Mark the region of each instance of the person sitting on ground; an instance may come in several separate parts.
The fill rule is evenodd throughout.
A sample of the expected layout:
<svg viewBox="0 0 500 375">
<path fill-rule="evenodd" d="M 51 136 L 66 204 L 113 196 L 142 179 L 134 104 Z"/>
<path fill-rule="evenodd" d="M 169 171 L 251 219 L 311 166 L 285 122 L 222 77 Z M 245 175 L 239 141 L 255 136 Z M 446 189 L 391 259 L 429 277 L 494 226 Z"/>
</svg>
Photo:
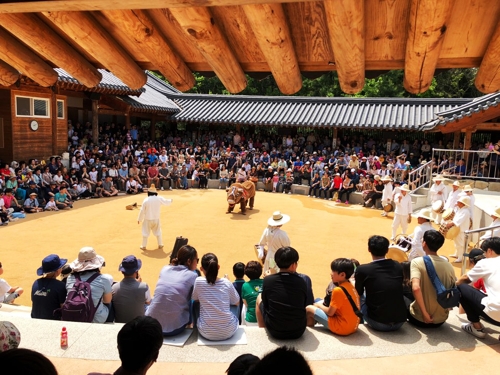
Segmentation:
<svg viewBox="0 0 500 375">
<path fill-rule="evenodd" d="M 77 276 L 84 282 L 97 273 L 98 275 L 90 284 L 94 307 L 97 309 L 92 322 L 95 323 L 104 323 L 107 321 L 110 309 L 112 298 L 112 293 L 111 284 L 108 278 L 101 274 L 100 271 L 104 264 L 104 258 L 98 255 L 93 247 L 84 247 L 79 250 L 78 258 L 71 263 L 71 267 L 74 272 L 67 277 L 66 288 L 68 293 L 77 280 Z"/>
<path fill-rule="evenodd" d="M 40 353 L 29 349 L 21 348 L 14 348 L 9 350 L 0 351 L 0 363 L 2 364 L 2 368 L 9 373 L 13 373 L 27 375 L 58 375 L 58 372 L 52 362 L 46 357 Z"/>
<path fill-rule="evenodd" d="M 400 328 L 407 320 L 407 310 L 403 296 L 403 270 L 401 264 L 391 259 L 385 259 L 389 246 L 389 241 L 385 237 L 374 235 L 369 238 L 368 243 L 368 249 L 372 258 L 372 263 L 361 265 L 356 268 L 355 277 L 355 284 L 356 290 L 361 297 L 361 310 L 365 322 L 374 329 L 380 331 L 394 331 Z"/>
<path fill-rule="evenodd" d="M 138 316 L 123 326 L 120 330 L 117 336 L 118 351 L 121 362 L 121 366 L 114 372 L 114 375 L 133 375 L 138 374 L 145 375 L 151 367 L 157 360 L 159 352 L 163 345 L 163 338 L 161 325 L 157 320 L 151 317 Z M 113 375 L 108 374 L 92 372 L 87 375 Z"/>
<path fill-rule="evenodd" d="M 241 325 L 241 321 L 242 301 L 242 287 L 245 282 L 244 278 L 245 272 L 245 264 L 241 262 L 238 262 L 233 265 L 233 275 L 235 278 L 235 282 L 234 280 L 233 285 L 237 292 L 240 298 L 240 301 L 238 307 L 238 317 L 240 325 Z"/>
<path fill-rule="evenodd" d="M 77 200 L 82 198 L 86 199 L 90 199 L 93 195 L 90 189 L 89 190 L 89 185 L 85 183 L 82 181 L 80 181 L 80 183 L 76 185 Z"/>
<path fill-rule="evenodd" d="M 55 201 L 55 197 L 51 196 L 49 199 L 49 200 L 45 206 L 45 211 L 57 211 L 59 210 L 57 206 Z"/>
<path fill-rule="evenodd" d="M 61 308 L 66 299 L 67 292 L 65 283 L 56 278 L 61 274 L 62 267 L 67 263 L 67 259 L 61 259 L 57 254 L 50 254 L 42 260 L 42 266 L 37 269 L 37 275 L 42 277 L 34 282 L 32 287 L 31 294 L 32 308 L 31 317 L 37 319 L 60 320 L 54 314 L 54 310 Z"/>
<path fill-rule="evenodd" d="M 146 316 L 150 316 L 160 321 L 164 336 L 174 336 L 183 332 L 187 325 L 191 324 L 193 320 L 192 314 L 191 297 L 195 281 L 198 275 L 195 271 L 198 264 L 198 255 L 196 249 L 189 245 L 184 245 L 178 251 L 176 257 L 172 259 L 171 264 L 162 268 L 158 281 L 155 288 L 154 298 L 146 311 Z"/>
<path fill-rule="evenodd" d="M 409 310 L 408 321 L 415 326 L 423 328 L 436 328 L 442 325 L 447 319 L 449 314 L 449 310 L 442 307 L 437 301 L 437 293 L 428 274 L 424 261 L 424 257 L 419 257 L 412 260 L 411 265 L 411 274 L 412 290 L 415 301 L 410 305 Z M 439 256 L 437 252 L 443 245 L 445 240 L 443 235 L 435 230 L 429 230 L 424 233 L 422 246 L 425 252 L 430 258 L 434 266 L 437 276 L 446 289 L 448 289 L 454 286 L 456 279 L 453 267 L 450 263 Z"/>
<path fill-rule="evenodd" d="M 419 225 L 416 227 L 411 238 L 411 248 L 408 254 L 408 261 L 412 261 L 414 259 L 425 255 L 425 253 L 422 246 L 423 236 L 426 231 L 433 229 L 431 222 L 432 218 L 430 209 L 421 209 L 417 216 L 417 221 Z"/>
<path fill-rule="evenodd" d="M 197 327 L 201 336 L 208 340 L 216 341 L 221 340 L 226 340 L 233 336 L 238 328 L 239 323 L 236 315 L 231 310 L 231 305 L 236 306 L 239 304 L 240 297 L 231 282 L 225 278 L 218 278 L 217 275 L 220 267 L 216 255 L 212 253 L 207 253 L 202 257 L 201 270 L 205 277 L 198 277 L 195 281 L 192 297 L 193 301 L 199 301 L 200 313 L 197 322 Z"/>
<path fill-rule="evenodd" d="M 123 259 L 118 269 L 123 274 L 124 278 L 119 282 L 112 284 L 112 299 L 115 316 L 115 322 L 122 323 L 126 323 L 138 316 L 143 316 L 145 311 L 145 305 L 149 305 L 151 301 L 151 294 L 148 285 L 142 281 L 139 272 L 142 265 L 142 261 L 134 256 L 130 255 Z"/>
<path fill-rule="evenodd" d="M 56 206 L 60 209 L 69 209 L 73 208 L 73 202 L 68 198 L 67 189 L 66 187 L 62 186 L 59 191 L 55 194 L 55 198 Z"/>
<path fill-rule="evenodd" d="M 0 353 L 6 351 L 13 349 L 18 348 L 21 338 L 20 332 L 16 326 L 12 323 L 8 321 L 0 321 Z M 3 361 L 2 366 L 5 371 L 5 367 Z"/>
<path fill-rule="evenodd" d="M 129 176 L 129 179 L 126 184 L 126 193 L 129 194 L 137 194 L 142 192 L 142 187 L 133 176 Z"/>
<path fill-rule="evenodd" d="M 102 183 L 102 186 L 101 190 L 97 190 L 100 188 L 96 187 L 96 193 L 98 197 L 102 197 L 104 196 L 109 197 L 118 195 L 119 191 L 114 187 L 111 176 L 107 176 Z"/>
<path fill-rule="evenodd" d="M 468 272 L 459 279 L 456 283 L 460 292 L 460 303 L 465 311 L 469 322 L 462 324 L 462 329 L 466 332 L 471 334 L 481 339 L 486 337 L 483 324 L 479 321 L 482 319 L 496 326 L 500 326 L 500 284 L 498 284 L 500 268 L 500 237 L 494 237 L 485 240 L 481 246 L 486 258 L 479 262 Z M 477 281 L 483 279 L 486 294 L 469 284 Z"/>
<path fill-rule="evenodd" d="M 275 338 L 284 340 L 301 338 L 306 328 L 306 309 L 308 295 L 307 286 L 304 280 L 296 271 L 298 266 L 299 256 L 298 252 L 290 246 L 278 248 L 274 256 L 275 262 L 279 268 L 279 272 L 265 277 L 263 282 L 262 293 L 257 297 L 256 304 L 256 315 L 259 327 L 266 328 L 270 335 Z"/>
<path fill-rule="evenodd" d="M 7 282 L 7 281 L 2 278 L 0 278 L 0 303 L 4 302 L 5 303 L 12 304 L 16 298 L 23 294 L 24 291 L 23 288 L 17 286 L 11 287 Z M 2 275 L 4 271 L 2 263 L 0 261 L 0 276 Z"/>
<path fill-rule="evenodd" d="M 256 301 L 257 297 L 262 291 L 263 279 L 260 278 L 262 274 L 262 265 L 256 261 L 249 261 L 245 267 L 244 270 L 245 275 L 249 278 L 249 281 L 244 283 L 241 290 L 241 295 L 244 308 L 242 306 L 244 318 L 243 320 L 246 325 L 257 325 L 256 311 Z"/>
<path fill-rule="evenodd" d="M 24 211 L 27 213 L 35 213 L 42 212 L 44 208 L 40 207 L 37 197 L 37 194 L 33 191 L 29 196 L 24 202 L 23 207 L 24 205 Z"/>
<path fill-rule="evenodd" d="M 348 280 L 354 272 L 354 264 L 350 259 L 344 258 L 339 258 L 332 261 L 331 266 L 332 273 L 331 274 L 332 281 L 336 286 L 332 291 L 329 307 L 325 305 L 322 300 L 306 307 L 307 319 L 307 325 L 313 328 L 317 321 L 332 332 L 339 335 L 349 335 L 356 332 L 359 323 L 359 319 L 356 315 L 350 302 L 345 292 L 349 294 L 359 310 L 359 297 L 353 286 Z M 345 288 L 346 292 L 345 291 L 341 288 Z"/>
</svg>

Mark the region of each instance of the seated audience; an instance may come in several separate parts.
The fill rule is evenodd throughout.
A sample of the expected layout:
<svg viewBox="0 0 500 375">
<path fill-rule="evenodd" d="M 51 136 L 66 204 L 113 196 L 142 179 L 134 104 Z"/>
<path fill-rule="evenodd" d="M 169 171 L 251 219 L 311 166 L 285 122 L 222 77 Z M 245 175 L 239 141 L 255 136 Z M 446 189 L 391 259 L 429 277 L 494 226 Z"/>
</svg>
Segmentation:
<svg viewBox="0 0 500 375">
<path fill-rule="evenodd" d="M 385 237 L 375 235 L 370 237 L 368 241 L 368 249 L 372 258 L 372 263 L 361 265 L 356 268 L 355 277 L 355 286 L 358 293 L 361 298 L 361 310 L 365 322 L 371 327 L 376 330 L 383 331 L 393 331 L 398 329 L 407 321 L 407 311 L 403 296 L 403 270 L 401 264 L 391 259 L 384 258 L 388 252 L 389 242 Z"/>
<path fill-rule="evenodd" d="M 40 353 L 32 350 L 21 348 L 15 348 L 4 351 L 0 351 L 0 362 L 3 369 L 11 373 L 26 375 L 59 375 L 55 367 L 49 359 Z M 9 371 L 10 368 L 13 371 Z"/>
<path fill-rule="evenodd" d="M 242 354 L 232 361 L 226 371 L 226 375 L 244 375 L 247 371 L 252 366 L 261 360 L 257 356 L 250 354 Z"/>
<path fill-rule="evenodd" d="M 322 300 L 317 302 L 312 305 L 307 306 L 307 325 L 313 327 L 317 321 L 332 332 L 339 335 L 349 335 L 357 331 L 359 323 L 359 319 L 356 315 L 352 306 L 347 296 L 347 292 L 359 310 L 359 297 L 354 287 L 348 280 L 354 272 L 354 264 L 350 259 L 344 258 L 338 258 L 331 263 L 331 274 L 332 282 L 337 286 L 333 288 L 329 305 L 326 307 Z"/>
<path fill-rule="evenodd" d="M 25 200 L 23 205 L 24 207 L 24 211 L 27 213 L 33 213 L 42 212 L 43 210 L 38 201 L 36 192 L 31 192 L 33 193 L 30 193 L 28 198 Z"/>
<path fill-rule="evenodd" d="M 192 297 L 193 301 L 199 301 L 200 305 L 200 314 L 197 323 L 197 327 L 200 335 L 209 340 L 225 340 L 233 336 L 237 329 L 239 324 L 237 316 L 231 311 L 230 306 L 239 304 L 240 297 L 231 282 L 225 278 L 218 278 L 217 275 L 220 267 L 216 255 L 212 253 L 207 253 L 202 257 L 201 270 L 205 277 L 198 277 L 195 281 Z"/>
<path fill-rule="evenodd" d="M 307 321 L 306 316 L 307 294 L 308 296 L 307 286 L 304 280 L 296 271 L 298 266 L 299 254 L 294 248 L 288 246 L 279 248 L 276 252 L 274 258 L 276 263 L 279 268 L 279 272 L 265 277 L 263 282 L 262 293 L 257 297 L 256 304 L 256 314 L 259 327 L 265 327 L 271 336 L 277 339 L 296 339 L 301 337 L 305 330 Z"/>
<path fill-rule="evenodd" d="M 191 296 L 195 281 L 198 275 L 195 271 L 198 264 L 198 255 L 196 249 L 188 244 L 180 248 L 176 258 L 172 259 L 171 264 L 164 267 L 161 271 L 155 290 L 154 297 L 146 312 L 146 316 L 151 316 L 159 321 L 162 327 L 163 334 L 166 336 L 173 336 L 183 332 L 187 325 L 191 324 L 193 320 L 192 315 Z"/>
<path fill-rule="evenodd" d="M 244 307 L 243 312 L 245 312 L 243 321 L 247 325 L 257 325 L 256 311 L 256 301 L 258 296 L 262 291 L 263 279 L 260 278 L 262 274 L 262 265 L 256 261 L 249 261 L 245 267 L 244 270 L 245 275 L 249 278 L 249 281 L 244 283 L 241 290 L 241 296 Z"/>
<path fill-rule="evenodd" d="M 16 326 L 12 323 L 8 321 L 0 321 L 0 352 L 2 352 L 17 348 L 19 346 L 21 338 L 20 332 Z M 5 369 L 5 368 L 2 362 L 2 368 Z"/>
<path fill-rule="evenodd" d="M 38 319 L 59 320 L 54 313 L 56 309 L 61 308 L 66 298 L 67 292 L 65 283 L 56 279 L 61 273 L 63 266 L 67 263 L 67 259 L 61 259 L 57 254 L 52 254 L 42 259 L 42 266 L 37 269 L 37 275 L 42 277 L 34 282 L 32 287 L 31 296 L 32 306 L 31 317 Z"/>
<path fill-rule="evenodd" d="M 161 325 L 157 320 L 151 317 L 140 316 L 127 323 L 122 327 L 117 336 L 118 351 L 121 362 L 121 366 L 114 372 L 114 375 L 129 375 L 138 374 L 145 375 L 151 367 L 157 360 L 161 348 L 163 344 L 163 338 Z M 113 375 L 109 374 L 91 372 L 87 375 Z"/>
<path fill-rule="evenodd" d="M 126 323 L 138 316 L 143 316 L 145 311 L 145 305 L 149 305 L 151 301 L 151 296 L 149 288 L 147 284 L 143 282 L 139 274 L 142 265 L 142 261 L 131 254 L 123 259 L 118 269 L 124 276 L 122 280 L 112 285 L 112 299 L 115 316 L 115 322 Z"/>
<path fill-rule="evenodd" d="M 1 302 L 12 304 L 16 298 L 18 298 L 24 292 L 23 288 L 17 286 L 11 287 L 7 282 L 7 281 L 2 278 L 0 278 L 0 303 L 3 303 Z M 2 275 L 4 271 L 2 263 L 0 261 L 0 276 Z"/>
<path fill-rule="evenodd" d="M 259 361 L 249 368 L 245 375 L 266 375 L 287 374 L 308 375 L 312 375 L 313 373 L 307 361 L 299 351 L 291 347 L 282 346 L 267 354 Z"/>
<path fill-rule="evenodd" d="M 426 269 L 423 256 L 411 260 L 411 276 L 412 290 L 415 301 L 411 303 L 409 310 L 408 321 L 414 325 L 423 328 L 436 328 L 442 325 L 447 319 L 449 314 L 449 310 L 442 307 L 437 301 L 437 294 Z M 445 240 L 442 234 L 435 230 L 429 230 L 424 233 L 422 246 L 425 252 L 431 259 L 436 271 L 437 276 L 446 289 L 451 288 L 455 283 L 456 279 L 453 267 L 450 263 L 439 256 L 437 252 L 442 246 Z"/>
<path fill-rule="evenodd" d="M 484 252 L 485 257 L 457 281 L 457 285 L 460 292 L 460 303 L 465 311 L 469 323 L 462 324 L 462 329 L 466 332 L 471 334 L 481 339 L 486 337 L 483 324 L 479 321 L 482 319 L 497 326 L 500 326 L 500 286 L 499 281 L 500 277 L 500 237 L 493 237 L 485 240 L 481 246 Z M 486 293 L 471 286 L 470 283 L 476 283 L 479 279 L 483 279 L 485 289 Z"/>
<path fill-rule="evenodd" d="M 242 299 L 242 287 L 245 282 L 244 278 L 245 272 L 245 267 L 244 263 L 240 262 L 238 262 L 233 265 L 233 276 L 235 276 L 235 280 L 233 283 L 234 288 L 235 288 L 238 293 L 240 300 L 238 306 L 238 315 L 239 323 L 241 324 Z"/>
</svg>

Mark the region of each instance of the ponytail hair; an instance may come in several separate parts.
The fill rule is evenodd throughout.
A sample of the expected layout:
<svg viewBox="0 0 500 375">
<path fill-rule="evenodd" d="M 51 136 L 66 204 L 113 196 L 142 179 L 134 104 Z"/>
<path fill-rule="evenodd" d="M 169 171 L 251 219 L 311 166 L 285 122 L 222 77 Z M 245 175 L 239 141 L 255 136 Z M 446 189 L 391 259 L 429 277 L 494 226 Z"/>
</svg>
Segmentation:
<svg viewBox="0 0 500 375">
<path fill-rule="evenodd" d="M 218 260 L 215 254 L 211 253 L 208 253 L 202 256 L 202 267 L 205 273 L 205 276 L 208 284 L 215 284 L 217 278 L 219 265 L 218 264 Z"/>
<path fill-rule="evenodd" d="M 182 265 L 187 266 L 188 259 L 189 260 L 193 261 L 197 257 L 197 253 L 196 249 L 192 246 L 188 245 L 184 245 L 179 249 L 177 253 L 177 257 L 171 260 L 171 264 L 175 266 Z"/>
</svg>

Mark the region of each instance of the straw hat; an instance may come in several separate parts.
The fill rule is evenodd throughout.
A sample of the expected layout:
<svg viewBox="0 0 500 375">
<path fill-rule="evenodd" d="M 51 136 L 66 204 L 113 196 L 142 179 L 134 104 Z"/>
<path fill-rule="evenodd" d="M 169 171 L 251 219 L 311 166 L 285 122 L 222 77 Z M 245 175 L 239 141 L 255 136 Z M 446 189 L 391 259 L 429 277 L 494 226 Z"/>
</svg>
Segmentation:
<svg viewBox="0 0 500 375">
<path fill-rule="evenodd" d="M 473 190 L 473 189 L 470 185 L 466 185 L 463 187 L 463 191 L 466 192 L 472 192 Z"/>
<path fill-rule="evenodd" d="M 381 179 L 380 175 L 375 175 L 374 178 L 376 181 L 380 181 Z"/>
<path fill-rule="evenodd" d="M 460 187 L 460 185 L 459 181 L 453 181 L 455 182 L 451 185 L 454 186 Z"/>
<path fill-rule="evenodd" d="M 431 210 L 427 208 L 423 209 L 415 216 L 418 218 L 423 218 L 428 220 L 431 221 L 433 220 L 431 216 Z"/>
<path fill-rule="evenodd" d="M 384 176 L 381 180 L 381 181 L 385 182 L 389 182 L 393 180 L 392 179 L 389 175 Z"/>
<path fill-rule="evenodd" d="M 279 211 L 275 211 L 272 216 L 268 220 L 268 225 L 271 226 L 278 226 L 282 225 L 286 223 L 290 220 L 290 216 L 283 214 Z"/>
<path fill-rule="evenodd" d="M 155 185 L 156 184 L 151 184 L 150 189 L 149 187 L 148 192 L 153 193 L 157 193 L 157 191 Z"/>
<path fill-rule="evenodd" d="M 496 207 L 490 214 L 490 216 L 494 216 L 498 218 L 500 218 L 500 206 L 498 207 Z"/>
<path fill-rule="evenodd" d="M 410 190 L 409 186 L 406 184 L 405 184 L 401 186 L 400 189 L 401 191 L 405 191 L 409 192 Z"/>
<path fill-rule="evenodd" d="M 462 197 L 457 201 L 463 204 L 464 206 L 469 207 L 470 205 L 470 198 L 466 196 Z"/>
<path fill-rule="evenodd" d="M 442 181 L 445 179 L 440 175 L 439 174 L 435 176 L 433 180 L 436 181 Z"/>
<path fill-rule="evenodd" d="M 89 270 L 91 270 L 102 267 L 104 263 L 104 258 L 96 254 L 94 248 L 90 247 L 81 248 L 77 259 L 71 263 L 71 267 L 74 272 L 83 272 Z"/>
</svg>

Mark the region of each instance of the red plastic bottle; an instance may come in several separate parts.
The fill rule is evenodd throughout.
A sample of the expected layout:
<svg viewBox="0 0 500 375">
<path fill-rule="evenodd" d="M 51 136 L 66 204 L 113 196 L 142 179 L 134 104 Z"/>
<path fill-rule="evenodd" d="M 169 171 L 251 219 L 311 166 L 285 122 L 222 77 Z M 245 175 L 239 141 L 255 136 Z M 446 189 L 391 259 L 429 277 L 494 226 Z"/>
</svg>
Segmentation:
<svg viewBox="0 0 500 375">
<path fill-rule="evenodd" d="M 60 345 L 62 349 L 66 349 L 68 346 L 68 334 L 66 328 L 67 327 L 63 327 L 61 332 Z"/>
</svg>

